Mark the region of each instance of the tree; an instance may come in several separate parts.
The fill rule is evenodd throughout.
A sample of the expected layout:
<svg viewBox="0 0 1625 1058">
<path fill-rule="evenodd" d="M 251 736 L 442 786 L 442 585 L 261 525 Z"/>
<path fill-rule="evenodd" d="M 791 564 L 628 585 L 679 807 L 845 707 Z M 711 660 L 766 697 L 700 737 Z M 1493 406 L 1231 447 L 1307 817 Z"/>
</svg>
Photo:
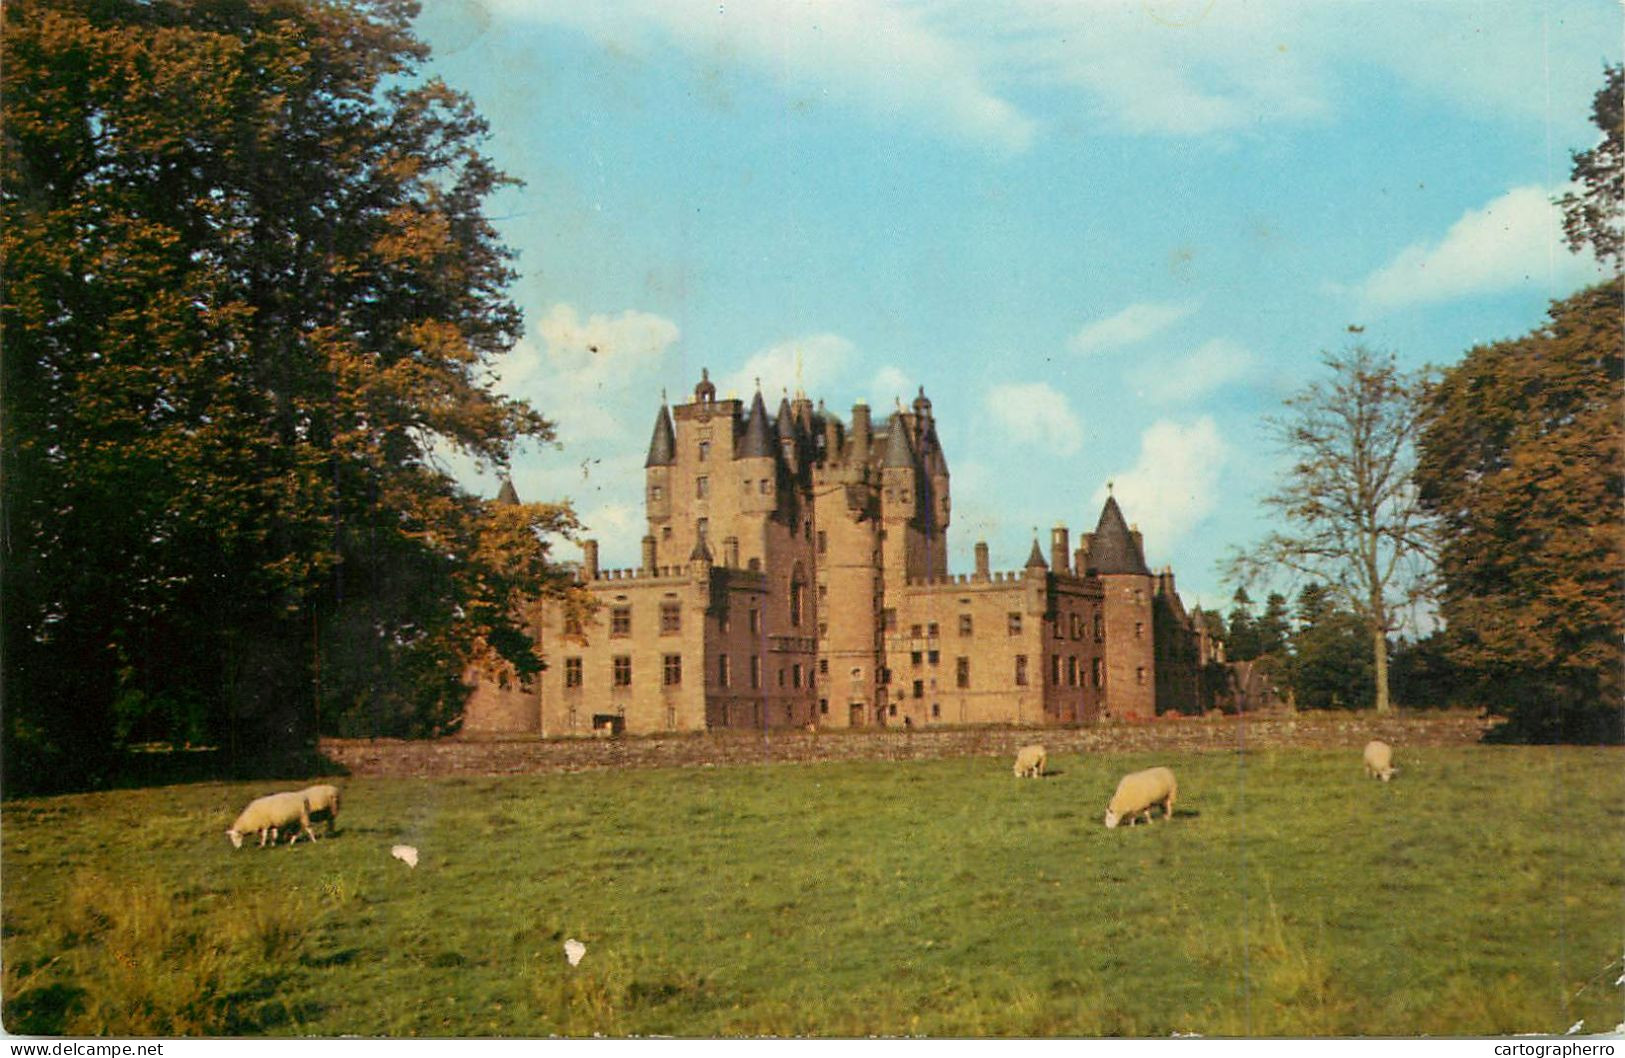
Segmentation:
<svg viewBox="0 0 1625 1058">
<path fill-rule="evenodd" d="M 1292 629 L 1288 616 L 1287 601 L 1283 594 L 1273 591 L 1267 596 L 1265 608 L 1254 625 L 1259 656 L 1284 656 L 1287 652 Z"/>
<path fill-rule="evenodd" d="M 1280 670 L 1300 709 L 1352 709 L 1360 707 L 1376 693 L 1374 654 L 1370 648 L 1367 625 L 1358 615 L 1339 605 L 1335 594 L 1325 585 L 1310 582 L 1299 591 L 1297 610 L 1298 626 L 1292 636 L 1292 652 Z"/>
<path fill-rule="evenodd" d="M 1430 389 L 1424 406 L 1417 475 L 1423 504 L 1441 520 L 1441 611 L 1450 631 L 1451 657 L 1478 677 L 1481 697 L 1494 709 L 1511 714 L 1515 732 L 1534 740 L 1620 739 L 1620 642 L 1625 633 L 1625 527 L 1625 430 L 1619 417 L 1625 357 L 1620 340 L 1625 282 L 1617 278 L 1552 305 L 1549 323 L 1527 336 L 1475 347 Z"/>
<path fill-rule="evenodd" d="M 170 726 L 242 749 L 297 743 L 316 729 L 320 703 L 359 694 L 390 713 L 388 730 L 426 734 L 456 725 L 458 660 L 491 643 L 527 672 L 540 664 L 514 633 L 520 599 L 564 589 L 547 561 L 544 534 L 570 531 L 569 510 L 540 504 L 505 512 L 464 492 L 443 468 L 439 453 L 459 450 L 484 467 L 505 468 L 517 443 L 551 438 L 551 426 L 533 408 L 495 393 L 489 365 L 518 338 L 521 317 L 505 295 L 513 271 L 480 203 L 507 180 L 478 150 L 486 128 L 466 98 L 416 73 L 428 51 L 408 31 L 416 6 L 403 0 L 19 0 L 4 7 L 3 58 L 4 444 L 5 729 L 9 785 L 29 776 L 18 752 L 88 770 L 126 733 Z"/>
<path fill-rule="evenodd" d="M 1252 601 L 1244 586 L 1239 586 L 1233 596 L 1233 604 L 1228 617 L 1228 627 L 1225 637 L 1227 644 L 1227 656 L 1234 661 L 1252 660 L 1259 655 L 1257 636 L 1251 611 Z"/>
<path fill-rule="evenodd" d="M 1243 582 L 1276 576 L 1282 569 L 1324 584 L 1331 597 L 1360 622 L 1373 662 L 1375 709 L 1389 711 L 1387 638 L 1410 606 L 1426 595 L 1428 528 L 1411 479 L 1421 376 L 1399 372 L 1394 357 L 1356 346 L 1341 354 L 1328 354 L 1322 359 L 1332 378 L 1314 382 L 1285 401 L 1290 414 L 1269 420 L 1270 432 L 1293 462 L 1280 488 L 1261 501 L 1289 528 L 1271 533 L 1251 551 L 1234 553 L 1229 563 L 1230 576 Z"/>
<path fill-rule="evenodd" d="M 1578 254 L 1588 243 L 1600 260 L 1613 260 L 1616 272 L 1625 267 L 1625 64 L 1615 64 L 1605 69 L 1605 83 L 1593 99 L 1593 121 L 1603 135 L 1602 141 L 1591 149 L 1572 153 L 1571 179 L 1584 187 L 1580 191 L 1567 193 L 1557 200 L 1564 213 L 1564 230 L 1569 248 Z"/>
</svg>

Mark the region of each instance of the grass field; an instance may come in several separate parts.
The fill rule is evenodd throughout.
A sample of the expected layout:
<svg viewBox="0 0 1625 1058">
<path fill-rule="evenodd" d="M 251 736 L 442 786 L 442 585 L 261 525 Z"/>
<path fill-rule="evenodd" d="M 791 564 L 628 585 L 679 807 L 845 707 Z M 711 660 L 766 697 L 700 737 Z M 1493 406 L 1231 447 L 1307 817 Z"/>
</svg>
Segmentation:
<svg viewBox="0 0 1625 1058">
<path fill-rule="evenodd" d="M 1057 758 L 1043 782 L 1013 780 L 1008 760 L 974 759 L 591 772 L 502 779 L 350 780 L 336 837 L 291 848 L 233 850 L 222 833 L 239 807 L 268 786 L 210 784 L 9 802 L 2 813 L 4 1027 L 37 1034 L 864 1036 L 1464 1035 L 1610 1030 L 1625 1017 L 1618 985 L 1625 931 L 1625 759 L 1616 749 L 1468 747 L 1400 750 L 1401 774 L 1389 785 L 1363 779 L 1357 750 Z M 1150 763 L 1169 763 L 1181 777 L 1180 803 L 1171 824 L 1105 831 L 1099 819 L 1118 774 Z M 397 841 L 421 850 L 415 871 L 389 856 Z M 586 943 L 581 964 L 567 965 L 564 939 Z"/>
</svg>

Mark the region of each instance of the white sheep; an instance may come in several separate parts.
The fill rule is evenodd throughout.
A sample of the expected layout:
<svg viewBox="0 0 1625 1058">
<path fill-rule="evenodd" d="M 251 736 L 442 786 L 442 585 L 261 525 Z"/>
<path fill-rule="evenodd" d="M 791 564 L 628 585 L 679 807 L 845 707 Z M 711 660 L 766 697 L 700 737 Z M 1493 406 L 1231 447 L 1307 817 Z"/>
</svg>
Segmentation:
<svg viewBox="0 0 1625 1058">
<path fill-rule="evenodd" d="M 1364 767 L 1367 777 L 1379 777 L 1385 782 L 1389 781 L 1396 770 L 1393 765 L 1393 750 L 1390 745 L 1380 740 L 1371 740 L 1364 748 Z"/>
<path fill-rule="evenodd" d="M 1167 767 L 1155 767 L 1126 775 L 1121 780 L 1107 807 L 1104 822 L 1107 829 L 1115 828 L 1121 819 L 1139 814 L 1149 824 L 1151 806 L 1163 803 L 1165 819 L 1171 819 L 1177 792 L 1177 785 L 1173 772 Z"/>
<path fill-rule="evenodd" d="M 336 818 L 340 805 L 340 789 L 327 783 L 308 787 L 301 792 L 306 801 L 307 813 L 312 821 L 325 819 L 327 823 L 327 832 L 331 837 L 336 826 Z"/>
<path fill-rule="evenodd" d="M 226 834 L 235 848 L 240 848 L 245 834 L 257 831 L 260 837 L 259 845 L 264 848 L 268 838 L 272 845 L 276 844 L 278 832 L 298 824 L 305 833 L 311 832 L 306 798 L 302 793 L 284 792 L 261 797 L 251 802 L 240 814 Z M 297 842 L 297 833 L 293 840 Z"/>
<path fill-rule="evenodd" d="M 1046 749 L 1040 744 L 1032 744 L 1019 749 L 1014 765 L 1013 772 L 1016 777 L 1041 777 L 1044 773 L 1047 761 Z"/>
</svg>

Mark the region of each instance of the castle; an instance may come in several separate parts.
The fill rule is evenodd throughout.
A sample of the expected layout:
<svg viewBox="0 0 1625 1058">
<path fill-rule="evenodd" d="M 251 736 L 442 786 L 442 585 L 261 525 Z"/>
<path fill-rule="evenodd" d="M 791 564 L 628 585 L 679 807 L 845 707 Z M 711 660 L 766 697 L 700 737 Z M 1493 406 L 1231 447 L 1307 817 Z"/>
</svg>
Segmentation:
<svg viewBox="0 0 1625 1058">
<path fill-rule="evenodd" d="M 847 424 L 799 394 L 770 417 L 759 390 L 747 410 L 737 399 L 722 399 L 704 372 L 691 400 L 657 413 L 645 466 L 648 531 L 637 570 L 600 569 L 597 541 L 585 541 L 578 579 L 598 605 L 591 621 L 575 623 L 557 606 L 540 607 L 530 626 L 547 664 L 539 678 L 478 679 L 465 712 L 464 732 L 557 736 L 799 726 L 847 727 L 1089 723 L 1105 715 L 1198 711 L 1212 703 L 1203 674 L 1222 652 L 1197 614 L 1186 614 L 1169 569 L 1154 573 L 1145 564 L 1142 539 L 1109 495 L 1093 532 L 1082 533 L 1074 551 L 1066 527 L 1053 528 L 1047 558 L 1036 539 L 1021 570 L 992 571 L 986 542 L 976 544 L 974 572 L 950 575 L 947 563 L 951 503 L 948 465 L 925 392 L 879 427 L 859 402 Z M 517 501 L 509 483 L 501 496 Z"/>
</svg>

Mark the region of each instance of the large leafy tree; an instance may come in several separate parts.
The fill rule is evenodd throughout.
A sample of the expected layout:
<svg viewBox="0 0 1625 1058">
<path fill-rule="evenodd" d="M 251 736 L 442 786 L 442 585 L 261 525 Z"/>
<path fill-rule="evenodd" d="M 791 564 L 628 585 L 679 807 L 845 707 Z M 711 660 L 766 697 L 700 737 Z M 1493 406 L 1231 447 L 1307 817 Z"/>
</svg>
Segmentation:
<svg viewBox="0 0 1625 1058">
<path fill-rule="evenodd" d="M 1281 527 L 1249 550 L 1232 555 L 1229 575 L 1240 581 L 1271 580 L 1284 573 L 1319 585 L 1360 623 L 1372 661 L 1375 709 L 1389 710 L 1388 636 L 1399 625 L 1408 608 L 1426 595 L 1430 534 L 1412 479 L 1421 376 L 1399 371 L 1393 356 L 1358 346 L 1322 358 L 1331 377 L 1315 381 L 1286 400 L 1287 412 L 1268 421 L 1274 440 L 1291 462 L 1278 488 L 1261 502 L 1278 515 Z"/>
<path fill-rule="evenodd" d="M 546 560 L 545 532 L 570 529 L 569 511 L 544 505 L 499 508 L 460 489 L 436 458 L 453 450 L 500 469 L 523 439 L 549 439 L 551 426 L 532 408 L 493 392 L 490 364 L 517 339 L 521 317 L 507 298 L 511 259 L 482 212 L 482 201 L 506 180 L 479 151 L 486 127 L 465 97 L 417 73 L 427 51 L 409 32 L 415 4 L 392 0 L 14 0 L 3 11 L 4 495 L 5 726 L 9 783 L 25 760 L 89 767 L 121 734 L 160 719 L 243 752 L 308 736 L 318 716 L 366 711 L 389 733 L 442 731 L 457 722 L 460 662 L 492 643 L 524 671 L 537 667 L 514 627 L 520 599 L 561 588 Z"/>
<path fill-rule="evenodd" d="M 1564 230 L 1569 247 L 1577 253 L 1589 245 L 1600 260 L 1612 260 L 1616 272 L 1625 269 L 1625 65 L 1615 64 L 1605 70 L 1604 84 L 1593 99 L 1593 121 L 1602 134 L 1602 140 L 1590 149 L 1573 153 L 1571 176 L 1579 189 L 1567 193 L 1558 200 L 1564 214 Z"/>
<path fill-rule="evenodd" d="M 1475 347 L 1431 389 L 1425 405 L 1418 472 L 1422 501 L 1442 519 L 1441 601 L 1454 659 L 1477 677 L 1486 704 L 1511 713 L 1517 733 L 1538 740 L 1620 738 L 1622 687 L 1620 647 L 1625 630 L 1625 438 L 1620 415 L 1625 369 L 1621 306 L 1625 283 L 1617 279 L 1553 304 L 1548 324 L 1525 337 Z"/>
</svg>

